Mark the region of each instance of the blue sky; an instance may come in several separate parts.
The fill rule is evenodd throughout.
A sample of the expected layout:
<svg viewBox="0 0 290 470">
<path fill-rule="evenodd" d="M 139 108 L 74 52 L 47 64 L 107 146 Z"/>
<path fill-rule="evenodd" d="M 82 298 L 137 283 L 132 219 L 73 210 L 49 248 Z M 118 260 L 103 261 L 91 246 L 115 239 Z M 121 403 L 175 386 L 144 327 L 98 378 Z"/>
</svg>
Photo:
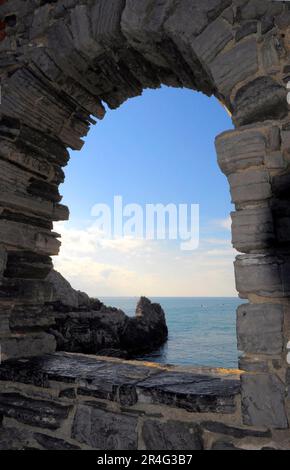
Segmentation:
<svg viewBox="0 0 290 470">
<path fill-rule="evenodd" d="M 192 91 L 164 87 L 158 90 L 146 90 L 141 97 L 130 99 L 115 111 L 108 110 L 105 119 L 92 128 L 81 152 L 71 152 L 71 160 L 65 171 L 67 179 L 62 186 L 63 202 L 70 207 L 71 215 L 69 223 L 56 224 L 55 228 L 63 236 L 63 245 L 59 258 L 54 260 L 56 267 L 78 288 L 86 290 L 92 295 L 226 295 L 235 295 L 233 269 L 232 265 L 234 253 L 231 247 L 228 215 L 232 209 L 227 180 L 218 167 L 214 144 L 215 135 L 232 128 L 232 122 L 226 111 L 217 100 Z M 195 252 L 181 252 L 177 242 L 118 239 L 110 239 L 99 241 L 93 227 L 94 220 L 91 216 L 91 210 L 95 203 L 105 203 L 112 206 L 114 195 L 122 195 L 125 203 L 137 203 L 143 206 L 147 203 L 200 204 L 200 248 Z"/>
</svg>

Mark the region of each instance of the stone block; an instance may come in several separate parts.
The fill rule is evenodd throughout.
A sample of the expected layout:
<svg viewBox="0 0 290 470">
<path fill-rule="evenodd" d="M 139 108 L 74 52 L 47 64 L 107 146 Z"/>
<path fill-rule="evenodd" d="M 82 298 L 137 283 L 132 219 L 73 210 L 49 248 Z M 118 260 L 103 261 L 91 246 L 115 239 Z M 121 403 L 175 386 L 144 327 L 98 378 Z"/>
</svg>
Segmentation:
<svg viewBox="0 0 290 470">
<path fill-rule="evenodd" d="M 95 2 L 91 5 L 89 15 L 90 15 L 92 34 L 97 43 L 108 45 L 115 45 L 117 40 L 119 44 L 124 40 L 121 31 L 121 17 L 127 3 L 125 0 L 99 0 L 101 1 Z"/>
<path fill-rule="evenodd" d="M 39 129 L 41 132 L 50 134 L 58 137 L 65 145 L 75 149 L 80 149 L 84 143 L 79 136 L 87 134 L 89 124 L 89 116 L 85 119 L 85 115 L 81 120 L 77 120 L 76 115 L 76 108 L 72 101 L 66 99 L 61 93 L 56 93 L 45 81 L 41 81 L 39 77 L 28 68 L 23 67 L 18 69 L 6 79 L 2 84 L 3 90 L 1 108 L 3 114 L 19 119 L 28 127 Z M 33 109 L 33 114 L 30 110 Z"/>
<path fill-rule="evenodd" d="M 250 372 L 258 372 L 267 373 L 270 371 L 271 365 L 271 361 L 267 360 L 265 356 L 261 358 L 261 355 L 255 355 L 252 354 L 248 355 L 243 355 L 239 357 L 239 369 L 243 371 Z"/>
<path fill-rule="evenodd" d="M 104 360 L 97 359 L 96 356 L 75 355 L 64 353 L 45 354 L 40 356 L 40 351 L 37 357 L 31 357 L 23 361 L 20 359 L 11 359 L 1 364 L 0 369 L 0 381 L 13 381 L 26 384 L 31 384 L 40 387 L 49 387 L 49 381 L 59 382 L 66 384 L 73 384 L 80 382 L 82 385 L 88 381 L 93 377 L 98 377 L 99 370 L 104 368 L 105 364 Z"/>
<path fill-rule="evenodd" d="M 263 43 L 261 51 L 262 59 L 263 66 L 266 72 L 269 74 L 274 71 L 275 72 L 280 65 L 280 54 L 279 47 L 277 47 L 277 40 L 276 36 L 272 35 L 274 36 L 264 37 Z"/>
<path fill-rule="evenodd" d="M 268 199 L 272 196 L 272 191 L 269 174 L 267 170 L 260 168 L 262 169 L 249 169 L 242 172 L 236 173 L 231 174 L 228 178 L 230 185 L 232 200 L 236 204 L 240 204 L 252 202 L 262 201 Z"/>
<path fill-rule="evenodd" d="M 281 297 L 285 295 L 285 290 L 282 283 L 282 279 L 281 264 L 283 263 L 282 259 L 275 257 L 263 255 L 241 255 L 236 258 L 235 265 L 236 286 L 238 291 L 242 296 L 253 293 L 263 296 Z"/>
<path fill-rule="evenodd" d="M 146 403 L 161 404 L 184 409 L 191 412 L 233 413 L 236 407 L 235 403 L 235 399 L 239 392 L 240 383 L 238 377 L 229 379 L 223 379 L 216 376 L 198 375 L 187 373 L 180 373 L 176 372 L 163 372 L 155 376 L 150 377 L 137 385 L 138 403 Z"/>
<path fill-rule="evenodd" d="M 32 24 L 30 30 L 30 39 L 32 40 L 44 34 L 48 28 L 50 20 L 51 8 L 49 4 L 45 4 L 35 9 L 33 16 L 33 19 Z"/>
<path fill-rule="evenodd" d="M 31 226 L 31 225 L 5 220 L 0 220 L 0 242 L 15 249 L 15 248 L 27 251 L 36 251 L 39 253 L 46 255 L 54 255 L 58 254 L 60 246 L 60 242 L 53 233 L 47 230 Z"/>
<path fill-rule="evenodd" d="M 8 253 L 7 263 L 5 273 L 5 278 L 30 279 L 36 279 L 38 280 L 45 279 L 49 273 L 52 269 L 52 261 L 50 257 L 44 255 L 40 255 L 36 253 L 24 251 L 13 251 Z"/>
<path fill-rule="evenodd" d="M 216 139 L 216 149 L 218 157 L 218 162 L 221 169 L 226 175 L 233 173 L 239 170 L 243 170 L 254 166 L 258 166 L 263 164 L 266 151 L 266 139 L 265 135 L 261 130 L 251 129 L 241 130 L 227 131 L 219 135 Z"/>
<path fill-rule="evenodd" d="M 49 435 L 42 434 L 38 433 L 34 433 L 33 436 L 34 440 L 45 450 L 53 450 L 51 451 L 60 450 L 68 450 L 66 451 L 75 450 L 80 450 L 80 447 L 77 446 L 69 442 L 62 439 L 56 438 Z"/>
<path fill-rule="evenodd" d="M 282 353 L 283 343 L 283 329 L 284 317 L 283 306 L 278 304 L 258 304 L 256 305 L 246 304 L 240 306 L 237 311 L 237 325 L 238 349 L 246 353 L 257 354 L 266 354 L 273 355 Z"/>
<path fill-rule="evenodd" d="M 19 130 L 19 136 L 16 142 L 17 148 L 21 151 L 29 154 L 31 159 L 33 154 L 33 156 L 44 157 L 42 161 L 42 165 L 48 162 L 55 164 L 62 167 L 67 165 L 70 157 L 68 151 L 62 142 L 51 135 L 44 132 L 37 128 L 32 128 L 22 123 L 21 127 Z M 36 172 L 39 172 L 39 168 L 36 168 Z M 41 170 L 44 171 L 43 165 Z M 16 127 L 15 123 L 13 127 Z"/>
<path fill-rule="evenodd" d="M 207 431 L 217 434 L 221 434 L 225 435 L 230 436 L 236 439 L 242 439 L 247 437 L 268 438 L 272 436 L 271 431 L 267 430 L 253 429 L 249 428 L 245 428 L 233 426 L 228 425 L 221 422 L 211 421 L 205 421 L 200 424 L 201 428 Z"/>
<path fill-rule="evenodd" d="M 52 335 L 44 333 L 33 333 L 29 334 L 12 334 L 8 336 L 0 338 L 1 356 L 1 360 L 5 361 L 8 359 L 22 357 L 28 357 L 42 355 L 40 354 L 53 353 L 56 349 L 56 343 L 54 338 Z"/>
<path fill-rule="evenodd" d="M 219 92 L 221 93 L 228 98 L 232 90 L 237 84 L 251 78 L 258 70 L 258 66 L 257 43 L 255 38 L 239 43 L 226 52 L 219 54 L 215 59 L 210 66 L 210 69 Z"/>
<path fill-rule="evenodd" d="M 55 315 L 50 307 L 44 307 L 25 305 L 16 305 L 12 310 L 10 316 L 10 321 L 9 323 L 11 331 L 15 333 L 18 332 L 22 333 L 24 332 L 40 330 L 47 330 L 55 324 Z"/>
<path fill-rule="evenodd" d="M 102 450 L 137 450 L 137 418 L 133 416 L 105 411 L 96 407 L 92 404 L 81 404 L 77 407 L 72 430 L 72 437 L 80 443 L 84 443 L 95 449 Z"/>
<path fill-rule="evenodd" d="M 142 437 L 145 444 L 146 450 L 170 450 L 174 451 L 179 450 L 203 450 L 203 445 L 201 431 L 199 426 L 195 424 L 180 422 L 171 420 L 166 423 L 154 420 L 148 419 L 143 423 L 142 433 Z"/>
<path fill-rule="evenodd" d="M 0 427 L 0 451 L 22 450 L 29 445 L 29 434 L 27 431 L 25 434 L 20 430 L 14 427 L 4 427 Z"/>
<path fill-rule="evenodd" d="M 285 408 L 285 385 L 281 382 L 279 378 L 272 374 L 250 374 L 246 373 L 241 376 L 242 386 L 242 406 L 243 420 L 244 424 L 252 426 L 265 426 L 280 429 L 284 429 L 288 428 L 288 423 Z"/>
<path fill-rule="evenodd" d="M 90 13 L 87 5 L 78 5 L 70 12 L 71 27 L 73 38 L 74 44 L 77 50 L 82 52 L 84 55 L 89 57 L 93 59 L 102 54 L 103 50 L 102 46 L 97 44 L 93 36 L 92 31 Z M 100 3 L 105 4 L 102 0 Z"/>
<path fill-rule="evenodd" d="M 276 237 L 274 228 L 273 217 L 271 209 L 267 207 L 240 210 L 231 214 L 232 220 L 232 239 L 233 245 L 239 252 L 245 252 L 273 247 L 275 242 Z"/>
<path fill-rule="evenodd" d="M 53 205 L 52 214 L 52 220 L 55 221 L 61 221 L 68 220 L 69 218 L 69 211 L 68 207 L 61 204 L 55 204 Z"/>
<path fill-rule="evenodd" d="M 259 77 L 241 88 L 239 90 L 235 96 L 233 110 L 233 120 L 236 125 L 245 125 L 251 123 L 284 118 L 287 114 L 288 108 L 286 96 L 287 92 L 285 87 L 280 85 L 272 77 Z"/>
<path fill-rule="evenodd" d="M 86 381 L 83 377 L 82 385 L 78 390 L 78 394 L 119 402 L 122 406 L 131 406 L 137 403 L 138 399 L 136 388 L 138 384 L 152 375 L 155 375 L 156 371 L 143 366 L 133 367 L 125 362 L 121 364 L 108 363 L 105 368 L 99 371 L 97 375 L 93 378 L 89 376 Z"/>
<path fill-rule="evenodd" d="M 58 186 L 59 183 L 63 182 L 64 178 L 62 177 L 64 176 L 62 170 L 58 170 L 54 176 L 54 181 L 51 183 L 38 178 L 32 177 L 30 178 L 28 187 L 27 188 L 27 193 L 37 198 L 38 198 L 50 201 L 54 203 L 59 203 L 62 198 L 59 193 Z M 58 181 L 55 180 L 58 179 Z"/>
<path fill-rule="evenodd" d="M 265 160 L 265 164 L 268 169 L 277 170 L 282 170 L 286 168 L 287 164 L 287 163 L 283 157 L 281 151 L 274 151 L 267 154 L 266 153 Z"/>
<path fill-rule="evenodd" d="M 220 18 L 209 24 L 209 25 L 197 38 L 192 41 L 192 46 L 194 51 L 197 56 L 202 62 L 207 64 L 213 61 L 215 58 L 223 49 L 233 38 L 232 28 L 226 21 L 221 18 Z"/>
<path fill-rule="evenodd" d="M 7 300 L 14 299 L 14 302 L 18 304 L 37 305 L 42 305 L 52 300 L 52 290 L 50 284 L 44 281 L 33 280 L 27 279 L 5 279 L 0 287 L 0 299 Z"/>
<path fill-rule="evenodd" d="M 164 25 L 165 31 L 176 37 L 180 37 L 184 42 L 192 39 L 202 33 L 209 24 L 213 21 L 231 4 L 231 0 L 204 0 L 201 2 L 193 2 L 190 0 L 184 0 L 181 2 L 176 2 L 169 15 Z"/>
<path fill-rule="evenodd" d="M 62 205 L 54 204 L 50 201 L 44 200 L 39 200 L 31 196 L 27 195 L 27 196 L 15 194 L 0 190 L 0 204 L 4 207 L 26 213 L 33 214 L 33 216 L 46 217 L 56 221 L 63 220 L 67 220 L 68 216 L 68 209 Z"/>
<path fill-rule="evenodd" d="M 15 419 L 21 423 L 33 426 L 55 430 L 59 428 L 64 420 L 68 418 L 70 407 L 61 405 L 52 401 L 34 399 L 15 393 L 0 393 L 0 413 L 7 417 Z"/>
</svg>

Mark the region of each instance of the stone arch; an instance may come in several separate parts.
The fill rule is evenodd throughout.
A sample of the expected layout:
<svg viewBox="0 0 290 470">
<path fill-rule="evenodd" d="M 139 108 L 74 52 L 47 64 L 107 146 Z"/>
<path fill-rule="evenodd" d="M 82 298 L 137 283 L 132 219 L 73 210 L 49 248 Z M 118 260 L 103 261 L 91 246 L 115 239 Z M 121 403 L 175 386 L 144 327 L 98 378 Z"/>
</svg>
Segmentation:
<svg viewBox="0 0 290 470">
<path fill-rule="evenodd" d="M 51 336 L 41 332 L 52 320 L 46 310 L 45 303 L 50 297 L 50 288 L 45 279 L 51 268 L 50 256 L 58 253 L 59 242 L 52 228 L 52 221 L 67 219 L 69 210 L 61 204 L 58 186 L 64 179 L 63 167 L 69 162 L 67 148 L 80 149 L 91 124 L 105 116 L 104 102 L 113 110 L 129 98 L 140 94 L 144 88 L 156 88 L 163 84 L 197 90 L 217 97 L 232 114 L 235 129 L 217 137 L 216 144 L 220 167 L 228 177 L 236 210 L 233 214 L 233 244 L 241 253 L 235 263 L 237 290 L 249 302 L 239 309 L 237 327 L 239 345 L 246 355 L 241 359 L 243 420 L 245 424 L 281 428 L 288 428 L 286 391 L 288 379 L 286 357 L 289 334 L 290 259 L 289 252 L 289 152 L 290 143 L 289 110 L 286 98 L 289 68 L 290 36 L 290 9 L 286 2 L 262 0 L 145 0 L 63 0 L 56 2 L 32 0 L 3 0 L 0 7 L 1 120 L 0 125 L 1 151 L 0 230 L 1 256 L 0 260 L 1 342 L 4 357 L 18 357 L 54 351 L 55 345 Z"/>
</svg>

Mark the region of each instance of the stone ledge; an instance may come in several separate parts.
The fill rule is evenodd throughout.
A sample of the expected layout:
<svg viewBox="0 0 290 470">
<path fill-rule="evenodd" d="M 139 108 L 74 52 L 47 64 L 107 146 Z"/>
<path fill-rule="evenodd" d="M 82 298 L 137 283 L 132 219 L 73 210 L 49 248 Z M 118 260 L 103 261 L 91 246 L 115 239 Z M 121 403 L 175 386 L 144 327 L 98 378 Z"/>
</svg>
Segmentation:
<svg viewBox="0 0 290 470">
<path fill-rule="evenodd" d="M 265 424 L 257 423 L 249 425 L 242 421 L 240 405 L 245 405 L 245 397 L 240 391 L 240 382 L 245 380 L 243 371 L 205 368 L 179 367 L 135 361 L 126 361 L 113 358 L 60 352 L 37 357 L 9 360 L 0 365 L 0 450 L 15 449 L 19 450 L 36 449 L 76 450 L 80 449 L 109 450 L 193 450 L 223 448 L 236 448 L 240 449 L 270 447 L 273 442 L 281 442 L 281 447 L 287 447 L 288 434 L 274 434 Z M 255 411 L 249 410 L 251 418 L 255 418 Z"/>
<path fill-rule="evenodd" d="M 14 382 L 49 388 L 52 382 L 68 383 L 73 384 L 77 396 L 89 396 L 119 403 L 123 406 L 132 406 L 138 403 L 165 405 L 186 410 L 190 412 L 232 413 L 236 412 L 236 398 L 240 392 L 240 371 L 236 371 L 201 368 L 187 368 L 159 365 L 148 363 L 74 354 L 62 353 L 57 353 L 31 358 L 5 361 L 0 367 L 0 382 Z"/>
</svg>

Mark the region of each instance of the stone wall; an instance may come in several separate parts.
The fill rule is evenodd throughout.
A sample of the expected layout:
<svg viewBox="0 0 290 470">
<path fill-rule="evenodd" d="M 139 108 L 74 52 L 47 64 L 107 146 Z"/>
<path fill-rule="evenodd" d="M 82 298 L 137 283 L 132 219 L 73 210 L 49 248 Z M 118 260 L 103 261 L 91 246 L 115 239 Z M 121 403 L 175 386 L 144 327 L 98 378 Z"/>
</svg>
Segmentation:
<svg viewBox="0 0 290 470">
<path fill-rule="evenodd" d="M 287 344 L 290 338 L 289 321 L 289 300 L 290 278 L 289 263 L 288 198 L 287 179 L 289 162 L 286 141 L 288 134 L 287 125 L 267 120 L 259 124 L 244 126 L 236 130 L 224 133 L 216 138 L 216 144 L 220 168 L 227 176 L 230 184 L 232 200 L 237 208 L 232 214 L 232 237 L 234 247 L 243 254 L 237 257 L 235 263 L 236 285 L 240 296 L 250 301 L 237 309 L 237 327 L 238 349 L 245 353 L 240 360 L 240 368 L 249 373 L 242 378 L 242 400 L 244 407 L 244 421 L 248 424 L 258 425 L 271 423 L 275 427 L 288 427 L 287 415 L 288 401 L 285 408 L 283 403 L 287 394 L 286 388 L 287 360 Z M 249 396 L 261 399 L 260 409 L 254 409 Z M 272 400 L 274 391 L 280 397 L 274 406 Z"/>
<path fill-rule="evenodd" d="M 266 427 L 252 427 L 241 425 L 240 406 L 240 371 L 183 368 L 105 358 L 96 358 L 73 354 L 58 353 L 24 361 L 20 360 L 8 361 L 0 367 L 0 414 L 3 418 L 0 434 L 0 449 L 52 449 L 145 450 L 169 450 L 236 449 L 289 448 L 289 435 L 283 431 L 272 431 Z"/>
<path fill-rule="evenodd" d="M 235 265 L 237 290 L 248 302 L 238 310 L 237 330 L 239 346 L 245 353 L 240 362 L 240 368 L 244 370 L 241 381 L 242 420 L 248 425 L 288 429 L 289 409 L 288 387 L 290 379 L 286 358 L 290 329 L 289 308 L 289 181 L 290 128 L 286 91 L 290 70 L 290 5 L 286 2 L 262 0 L 144 0 L 62 0 L 55 2 L 39 0 L 2 0 L 0 6 L 0 67 L 1 89 L 0 124 L 0 260 L 1 298 L 0 332 L 3 358 L 39 355 L 54 352 L 55 339 L 45 332 L 53 320 L 45 304 L 51 300 L 51 287 L 45 279 L 52 266 L 50 256 L 57 254 L 59 247 L 58 235 L 53 232 L 52 221 L 68 219 L 68 210 L 61 203 L 58 186 L 64 179 L 63 167 L 68 163 L 68 148 L 80 149 L 91 124 L 105 116 L 104 102 L 113 110 L 129 98 L 140 95 L 145 87 L 158 88 L 161 84 L 198 90 L 217 97 L 232 114 L 235 130 L 222 134 L 216 141 L 219 164 L 228 178 L 235 209 L 233 216 L 233 244 L 242 254 L 238 256 Z"/>
</svg>

